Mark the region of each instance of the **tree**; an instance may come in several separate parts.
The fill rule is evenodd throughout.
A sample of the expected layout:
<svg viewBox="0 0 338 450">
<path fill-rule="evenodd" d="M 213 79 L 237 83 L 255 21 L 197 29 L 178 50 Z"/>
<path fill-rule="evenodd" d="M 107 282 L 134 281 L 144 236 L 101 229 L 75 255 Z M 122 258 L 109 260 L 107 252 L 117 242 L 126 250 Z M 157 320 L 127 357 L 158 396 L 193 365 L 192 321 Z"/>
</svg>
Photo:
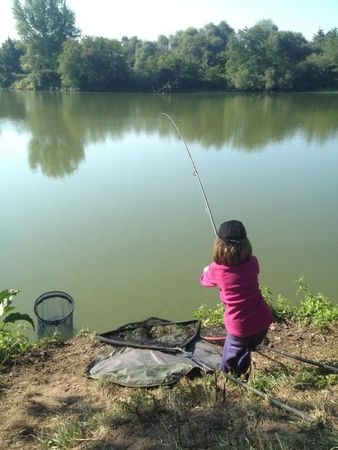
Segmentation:
<svg viewBox="0 0 338 450">
<path fill-rule="evenodd" d="M 299 33 L 279 31 L 277 27 L 269 20 L 259 21 L 253 28 L 241 30 L 230 38 L 228 49 L 228 60 L 226 64 L 226 70 L 227 76 L 230 82 L 236 89 L 247 90 L 273 90 L 292 89 L 300 84 L 299 80 L 303 77 L 306 68 L 303 64 L 304 60 L 310 52 L 310 48 L 305 38 Z"/>
<path fill-rule="evenodd" d="M 269 66 L 266 70 L 263 77 L 266 90 L 279 89 L 277 90 L 290 89 L 297 87 L 301 88 L 304 83 L 304 76 L 307 68 L 302 64 L 311 51 L 308 43 L 301 33 L 286 31 L 278 31 L 270 34 L 266 44 L 266 58 Z"/>
<path fill-rule="evenodd" d="M 196 89 L 200 80 L 199 73 L 199 65 L 191 59 L 185 58 L 172 52 L 167 55 L 161 55 L 156 61 L 158 92 L 168 92 L 172 90 Z"/>
<path fill-rule="evenodd" d="M 211 23 L 198 30 L 192 27 L 185 30 L 177 32 L 171 39 L 171 51 L 185 62 L 190 68 L 195 67 L 195 70 L 189 70 L 192 77 L 190 84 L 191 87 L 206 87 L 211 88 L 215 87 L 222 88 L 226 87 L 225 72 L 225 64 L 227 60 L 227 56 L 226 49 L 229 38 L 234 32 L 226 22 L 221 22 L 218 26 Z"/>
<path fill-rule="evenodd" d="M 62 86 L 66 88 L 85 90 L 94 90 L 98 91 L 115 90 L 121 90 L 126 87 L 129 79 L 129 69 L 120 42 L 116 40 L 99 37 L 86 37 L 79 42 L 75 40 L 68 40 L 64 45 L 64 49 L 59 59 L 59 71 L 62 81 Z"/>
<path fill-rule="evenodd" d="M 68 38 L 72 38 L 79 35 L 79 31 L 75 26 L 75 15 L 67 6 L 65 0 L 24 0 L 23 4 L 18 0 L 14 0 L 13 7 L 13 11 L 17 26 L 17 30 L 26 48 L 26 52 L 22 60 L 23 65 L 27 75 L 25 83 L 31 87 L 39 89 L 52 88 L 59 86 L 59 76 L 57 72 L 58 58 L 62 50 L 62 45 Z"/>
<path fill-rule="evenodd" d="M 24 53 L 24 49 L 19 41 L 14 41 L 9 38 L 1 45 L 0 51 L 0 88 L 9 88 L 22 74 L 22 70 L 20 60 Z"/>
<path fill-rule="evenodd" d="M 138 48 L 142 45 L 142 41 L 137 38 L 136 36 L 129 38 L 125 36 L 123 36 L 121 40 L 121 43 L 124 55 L 130 68 L 133 68 L 135 64 L 136 54 Z"/>
<path fill-rule="evenodd" d="M 270 21 L 265 20 L 259 22 L 254 26 L 248 29 L 240 30 L 237 34 L 232 36 L 229 42 L 228 51 L 228 60 L 226 66 L 226 70 L 227 76 L 231 84 L 236 88 L 242 90 L 262 90 L 266 87 L 263 79 L 265 71 L 269 68 L 266 52 L 266 43 L 271 33 L 278 31 L 278 28 Z"/>
<path fill-rule="evenodd" d="M 159 85 L 157 65 L 157 59 L 161 53 L 159 46 L 156 42 L 148 41 L 140 41 L 135 50 L 135 60 L 134 64 L 132 68 L 135 86 L 142 90 L 148 90 L 153 89 Z"/>
<path fill-rule="evenodd" d="M 307 63 L 312 65 L 317 69 L 320 87 L 333 88 L 338 86 L 338 28 L 334 28 L 325 34 L 321 29 L 314 37 L 312 43 L 314 52 L 307 58 Z"/>
</svg>

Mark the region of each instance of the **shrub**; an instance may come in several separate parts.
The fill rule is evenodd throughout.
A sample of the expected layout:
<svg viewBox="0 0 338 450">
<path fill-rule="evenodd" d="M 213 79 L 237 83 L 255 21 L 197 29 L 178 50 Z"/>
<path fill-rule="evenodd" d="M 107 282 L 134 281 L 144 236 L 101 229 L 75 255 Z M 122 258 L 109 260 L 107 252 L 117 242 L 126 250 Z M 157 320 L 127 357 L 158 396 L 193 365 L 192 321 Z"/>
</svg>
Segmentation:
<svg viewBox="0 0 338 450">
<path fill-rule="evenodd" d="M 314 294 L 310 292 L 310 286 L 302 276 L 295 282 L 299 285 L 296 294 L 296 298 L 302 293 L 302 297 L 297 306 L 295 301 L 281 295 L 274 296 L 270 288 L 266 287 L 261 288 L 262 294 L 272 311 L 278 321 L 293 320 L 297 321 L 306 325 L 310 325 L 315 328 L 320 329 L 325 329 L 329 324 L 338 320 L 338 306 L 321 293 Z M 202 327 L 219 324 L 223 324 L 224 304 L 220 303 L 213 308 L 209 308 L 204 305 L 200 306 L 193 315 L 197 319 L 201 321 Z"/>
<path fill-rule="evenodd" d="M 0 362 L 3 362 L 12 358 L 19 353 L 24 353 L 30 346 L 27 338 L 21 331 L 19 327 L 13 325 L 15 322 L 22 321 L 28 322 L 35 329 L 34 323 L 30 316 L 26 314 L 22 314 L 17 312 L 12 312 L 16 309 L 12 305 L 13 301 L 13 297 L 17 295 L 20 291 L 12 289 L 14 290 L 5 290 L 0 292 Z"/>
</svg>

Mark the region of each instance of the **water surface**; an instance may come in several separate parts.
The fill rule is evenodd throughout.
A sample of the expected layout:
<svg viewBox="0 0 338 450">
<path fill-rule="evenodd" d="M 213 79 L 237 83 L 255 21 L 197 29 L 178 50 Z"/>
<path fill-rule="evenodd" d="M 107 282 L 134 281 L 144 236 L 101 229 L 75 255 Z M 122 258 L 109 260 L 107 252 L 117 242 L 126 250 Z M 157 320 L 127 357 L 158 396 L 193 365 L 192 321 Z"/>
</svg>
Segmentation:
<svg viewBox="0 0 338 450">
<path fill-rule="evenodd" d="M 249 95 L 239 94 L 181 94 L 166 96 L 143 94 L 79 94 L 0 92 L 0 150 L 2 219 L 0 226 L 1 258 L 1 289 L 16 288 L 22 290 L 16 302 L 21 311 L 31 313 L 35 298 L 45 291 L 62 290 L 71 294 L 76 302 L 75 327 L 106 331 L 127 322 L 155 316 L 179 320 L 190 319 L 193 311 L 202 303 L 212 306 L 218 301 L 218 292 L 199 287 L 200 270 L 210 261 L 213 233 L 188 156 L 172 125 L 160 112 L 170 114 L 178 125 L 191 151 L 206 191 L 217 226 L 223 221 L 234 218 L 243 220 L 261 267 L 260 283 L 271 287 L 275 293 L 293 295 L 297 289 L 293 281 L 303 274 L 315 290 L 337 299 L 338 213 L 338 94 Z"/>
</svg>

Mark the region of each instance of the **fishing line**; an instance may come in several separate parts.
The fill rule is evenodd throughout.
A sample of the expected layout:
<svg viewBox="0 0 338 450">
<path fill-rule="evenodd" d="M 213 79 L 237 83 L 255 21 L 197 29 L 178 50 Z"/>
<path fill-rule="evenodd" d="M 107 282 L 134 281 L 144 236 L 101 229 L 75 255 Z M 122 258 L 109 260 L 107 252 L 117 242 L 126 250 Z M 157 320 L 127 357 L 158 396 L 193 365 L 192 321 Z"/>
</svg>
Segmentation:
<svg viewBox="0 0 338 450">
<path fill-rule="evenodd" d="M 178 135 L 179 139 L 181 139 L 183 143 L 188 154 L 190 160 L 192 164 L 194 170 L 193 172 L 193 176 L 195 176 L 197 180 L 204 200 L 207 213 L 211 222 L 212 227 L 216 237 L 218 238 L 215 224 L 208 200 L 205 193 L 197 168 L 191 154 L 189 149 L 178 127 L 175 122 L 171 116 L 165 113 L 161 113 L 161 115 L 165 116 L 168 120 L 169 119 L 172 124 L 176 130 Z"/>
</svg>

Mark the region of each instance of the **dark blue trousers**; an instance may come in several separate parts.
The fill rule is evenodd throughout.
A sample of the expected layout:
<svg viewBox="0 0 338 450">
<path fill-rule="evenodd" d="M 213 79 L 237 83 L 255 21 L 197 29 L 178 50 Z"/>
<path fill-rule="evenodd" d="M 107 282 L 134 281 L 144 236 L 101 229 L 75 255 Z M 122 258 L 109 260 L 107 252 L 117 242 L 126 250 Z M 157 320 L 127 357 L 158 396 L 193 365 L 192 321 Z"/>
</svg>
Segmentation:
<svg viewBox="0 0 338 450">
<path fill-rule="evenodd" d="M 224 372 L 230 372 L 237 376 L 245 374 L 249 369 L 251 362 L 251 351 L 255 350 L 258 345 L 260 345 L 266 335 L 268 330 L 263 331 L 265 332 L 252 336 L 246 337 L 237 337 L 228 333 L 225 341 L 221 365 L 221 370 Z"/>
</svg>

